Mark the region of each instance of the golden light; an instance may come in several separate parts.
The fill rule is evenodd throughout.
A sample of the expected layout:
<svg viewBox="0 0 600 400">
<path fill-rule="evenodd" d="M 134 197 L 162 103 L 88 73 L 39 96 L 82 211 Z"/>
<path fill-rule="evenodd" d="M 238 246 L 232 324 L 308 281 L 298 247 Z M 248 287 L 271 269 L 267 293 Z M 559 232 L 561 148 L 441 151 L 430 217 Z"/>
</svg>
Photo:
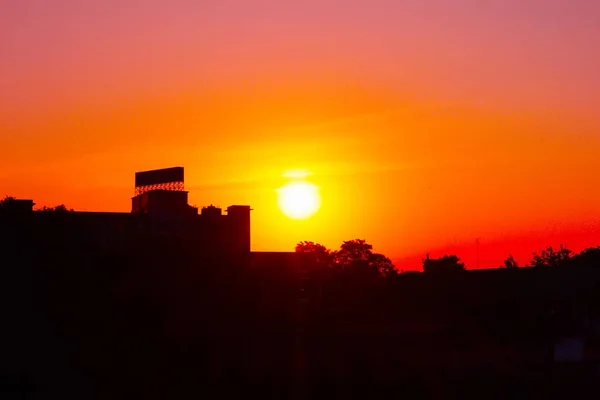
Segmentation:
<svg viewBox="0 0 600 400">
<path fill-rule="evenodd" d="M 289 170 L 283 174 L 283 177 L 293 179 L 300 179 L 305 178 L 310 175 L 312 175 L 307 170 L 301 169 L 295 169 L 293 170 Z"/>
<path fill-rule="evenodd" d="M 278 189 L 278 204 L 282 212 L 288 217 L 294 219 L 305 219 L 313 215 L 320 209 L 321 199 L 319 192 L 318 187 L 306 181 L 293 181 Z"/>
</svg>

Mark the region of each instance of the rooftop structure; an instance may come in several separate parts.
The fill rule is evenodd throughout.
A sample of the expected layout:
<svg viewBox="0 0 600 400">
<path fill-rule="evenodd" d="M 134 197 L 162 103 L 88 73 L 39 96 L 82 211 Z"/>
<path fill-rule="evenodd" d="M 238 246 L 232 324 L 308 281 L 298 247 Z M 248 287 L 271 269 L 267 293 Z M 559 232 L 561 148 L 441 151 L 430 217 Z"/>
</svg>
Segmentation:
<svg viewBox="0 0 600 400">
<path fill-rule="evenodd" d="M 137 172 L 135 174 L 135 192 L 136 196 L 149 191 L 159 190 L 168 191 L 184 191 L 184 167 L 172 167 L 161 169 Z"/>
</svg>

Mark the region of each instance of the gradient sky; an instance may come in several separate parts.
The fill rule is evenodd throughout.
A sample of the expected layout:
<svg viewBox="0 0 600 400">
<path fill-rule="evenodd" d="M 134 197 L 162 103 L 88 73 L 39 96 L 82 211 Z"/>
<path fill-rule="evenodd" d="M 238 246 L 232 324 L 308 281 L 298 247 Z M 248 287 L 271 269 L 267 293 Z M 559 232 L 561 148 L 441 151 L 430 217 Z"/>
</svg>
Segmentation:
<svg viewBox="0 0 600 400">
<path fill-rule="evenodd" d="M 183 164 L 191 199 L 196 205 L 253 205 L 253 250 L 291 250 L 299 240 L 313 240 L 335 248 L 345 239 L 364 238 L 407 270 L 416 268 L 426 252 L 436 255 L 456 250 L 472 269 L 475 265 L 475 239 L 481 236 L 481 266 L 496 266 L 511 251 L 522 263 L 543 246 L 564 243 L 575 250 L 600 244 L 600 50 L 600 2 L 588 0 L 367 0 L 360 1 L 138 0 L 1 0 L 0 5 L 0 195 L 33 198 L 39 206 L 63 203 L 78 210 L 129 211 L 134 171 Z M 274 190 L 286 181 L 280 175 L 293 168 L 309 169 L 324 198 L 321 211 L 309 221 L 288 221 L 277 209 Z"/>
</svg>

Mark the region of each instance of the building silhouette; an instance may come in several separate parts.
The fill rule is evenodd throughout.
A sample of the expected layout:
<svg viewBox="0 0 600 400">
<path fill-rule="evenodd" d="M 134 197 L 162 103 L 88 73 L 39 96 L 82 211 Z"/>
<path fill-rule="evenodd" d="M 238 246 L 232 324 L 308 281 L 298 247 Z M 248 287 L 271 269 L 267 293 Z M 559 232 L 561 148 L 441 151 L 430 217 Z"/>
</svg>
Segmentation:
<svg viewBox="0 0 600 400">
<path fill-rule="evenodd" d="M 302 297 L 306 295 L 306 289 L 309 273 L 316 265 L 313 254 L 290 252 L 251 252 L 251 207 L 247 205 L 231 205 L 224 210 L 211 204 L 199 209 L 188 204 L 188 193 L 185 189 L 183 166 L 135 173 L 135 194 L 131 201 L 131 212 L 90 212 L 70 211 L 65 208 L 34 210 L 34 200 L 12 199 L 0 208 L 0 237 L 5 242 L 55 255 L 58 259 L 68 256 L 83 260 L 94 258 L 99 254 L 117 254 L 123 252 L 133 255 L 131 262 L 135 263 L 149 250 L 158 250 L 174 257 L 181 256 L 201 260 L 246 267 L 250 270 L 277 276 L 284 274 L 290 282 L 290 292 Z M 183 249 L 187 254 L 176 254 Z"/>
<path fill-rule="evenodd" d="M 135 173 L 135 190 L 131 212 L 83 212 L 63 210 L 51 211 L 34 211 L 34 200 L 16 199 L 7 203 L 0 214 L 0 226 L 4 235 L 18 232 L 27 232 L 32 239 L 47 240 L 64 243 L 68 243 L 70 247 L 83 251 L 92 248 L 108 248 L 121 245 L 136 238 L 165 238 L 192 242 L 199 251 L 237 255 L 248 254 L 250 250 L 250 205 L 231 205 L 224 211 L 211 205 L 200 210 L 188 204 L 188 194 L 184 186 L 184 167 L 176 167 Z"/>
</svg>

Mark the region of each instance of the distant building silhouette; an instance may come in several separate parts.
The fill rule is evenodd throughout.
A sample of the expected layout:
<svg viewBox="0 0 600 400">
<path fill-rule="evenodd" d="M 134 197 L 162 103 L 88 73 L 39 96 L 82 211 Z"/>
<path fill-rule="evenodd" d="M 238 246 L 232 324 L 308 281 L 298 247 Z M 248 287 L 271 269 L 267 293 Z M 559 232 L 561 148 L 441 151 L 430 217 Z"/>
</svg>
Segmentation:
<svg viewBox="0 0 600 400">
<path fill-rule="evenodd" d="M 33 211 L 33 200 L 11 200 L 0 215 L 0 225 L 5 229 L 11 224 L 27 226 L 40 238 L 47 237 L 59 238 L 66 243 L 84 248 L 89 246 L 100 247 L 119 244 L 134 237 L 151 236 L 159 236 L 192 241 L 201 249 L 212 252 L 225 252 L 229 254 L 242 254 L 250 252 L 250 205 L 230 205 L 224 215 L 221 209 L 213 206 L 203 208 L 199 214 L 198 209 L 188 204 L 188 192 L 184 190 L 184 167 L 169 168 L 135 173 L 135 195 L 132 199 L 132 213 L 88 212 L 63 212 Z"/>
<path fill-rule="evenodd" d="M 33 211 L 34 204 L 33 200 L 25 199 L 17 199 L 9 198 L 3 205 L 1 211 L 5 213 L 13 214 L 17 214 L 26 213 Z"/>
<path fill-rule="evenodd" d="M 199 209 L 188 204 L 188 192 L 184 189 L 184 167 L 173 167 L 136 173 L 131 212 L 88 212 L 68 211 L 66 207 L 35 210 L 33 200 L 10 199 L 0 210 L 0 233 L 19 243 L 29 243 L 33 246 L 43 245 L 52 247 L 59 253 L 66 251 L 76 253 L 86 257 L 98 250 L 102 252 L 112 249 L 126 248 L 130 246 L 142 247 L 156 243 L 175 241 L 190 243 L 201 255 L 216 255 L 252 269 L 274 271 L 290 270 L 299 281 L 306 281 L 309 268 L 314 264 L 313 255 L 293 252 L 251 252 L 250 205 L 231 205 L 224 210 L 211 204 Z"/>
</svg>

